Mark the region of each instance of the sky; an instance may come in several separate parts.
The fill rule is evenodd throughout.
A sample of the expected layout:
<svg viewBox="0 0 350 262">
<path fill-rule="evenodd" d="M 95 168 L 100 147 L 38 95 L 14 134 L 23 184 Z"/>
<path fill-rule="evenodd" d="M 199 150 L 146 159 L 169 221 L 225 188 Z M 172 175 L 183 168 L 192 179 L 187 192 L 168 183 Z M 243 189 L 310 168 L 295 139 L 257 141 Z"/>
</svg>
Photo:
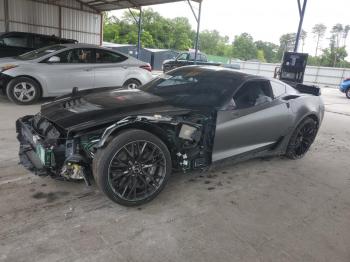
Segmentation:
<svg viewBox="0 0 350 262">
<path fill-rule="evenodd" d="M 297 0 L 203 0 L 202 7 L 202 18 L 200 30 L 218 30 L 220 34 L 229 36 L 231 42 L 234 38 L 234 36 L 244 32 L 251 34 L 255 40 L 260 40 L 272 42 L 278 44 L 280 35 L 291 32 L 296 32 L 298 27 L 299 19 Z M 312 33 L 312 27 L 318 23 L 324 23 L 327 27 L 327 32 L 323 41 L 321 44 L 323 48 L 327 47 L 329 42 L 326 38 L 330 36 L 330 29 L 335 23 L 350 24 L 350 0 L 308 0 L 304 19 L 303 28 L 308 34 L 303 51 L 314 55 L 315 51 L 316 41 Z M 196 29 L 196 22 L 186 0 L 176 3 L 156 5 L 151 7 L 165 17 L 172 18 L 179 16 L 187 17 L 192 25 L 193 29 Z M 347 51 L 349 55 L 346 60 L 350 59 L 350 36 L 347 41 Z M 120 18 L 124 11 L 111 11 L 112 14 Z M 198 11 L 198 4 L 193 3 L 193 4 Z M 299 50 L 301 52 L 301 44 Z"/>
</svg>

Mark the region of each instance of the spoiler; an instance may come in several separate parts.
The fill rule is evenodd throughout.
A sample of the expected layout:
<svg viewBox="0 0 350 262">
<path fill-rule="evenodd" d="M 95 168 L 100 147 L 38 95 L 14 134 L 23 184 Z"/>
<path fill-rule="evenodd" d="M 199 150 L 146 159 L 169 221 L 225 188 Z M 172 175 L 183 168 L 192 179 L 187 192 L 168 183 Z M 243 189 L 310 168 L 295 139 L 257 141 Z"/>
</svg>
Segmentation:
<svg viewBox="0 0 350 262">
<path fill-rule="evenodd" d="M 294 86 L 299 92 L 303 93 L 312 94 L 310 95 L 320 96 L 321 94 L 321 90 L 318 86 L 312 85 L 299 84 L 301 83 L 298 84 Z"/>
</svg>

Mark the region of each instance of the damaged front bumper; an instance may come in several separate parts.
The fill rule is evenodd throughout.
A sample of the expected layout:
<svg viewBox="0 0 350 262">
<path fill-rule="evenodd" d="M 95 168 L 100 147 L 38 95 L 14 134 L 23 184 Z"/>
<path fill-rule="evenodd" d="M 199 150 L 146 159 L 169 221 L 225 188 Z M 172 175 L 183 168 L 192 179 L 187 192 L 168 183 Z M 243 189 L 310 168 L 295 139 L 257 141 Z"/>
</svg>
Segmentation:
<svg viewBox="0 0 350 262">
<path fill-rule="evenodd" d="M 38 134 L 30 124 L 29 120 L 35 116 L 29 115 L 16 120 L 16 126 L 17 138 L 20 143 L 19 153 L 20 163 L 28 170 L 38 175 L 46 175 L 50 174 L 50 170 L 52 166 L 54 159 L 53 154 L 51 148 L 47 148 L 41 140 L 40 134 Z"/>
<path fill-rule="evenodd" d="M 40 176 L 45 176 L 49 175 L 53 178 L 63 180 L 84 180 L 88 186 L 90 184 L 89 177 L 86 175 L 89 173 L 86 159 L 80 155 L 75 153 L 73 149 L 74 140 L 69 140 L 62 138 L 46 138 L 33 127 L 34 118 L 38 116 L 29 115 L 16 120 L 16 126 L 17 138 L 20 143 L 19 153 L 20 163 L 22 165 L 28 170 L 33 173 Z M 44 135 L 55 129 L 48 121 L 41 118 L 38 122 L 45 125 Z M 68 156 L 67 153 L 71 153 Z"/>
</svg>

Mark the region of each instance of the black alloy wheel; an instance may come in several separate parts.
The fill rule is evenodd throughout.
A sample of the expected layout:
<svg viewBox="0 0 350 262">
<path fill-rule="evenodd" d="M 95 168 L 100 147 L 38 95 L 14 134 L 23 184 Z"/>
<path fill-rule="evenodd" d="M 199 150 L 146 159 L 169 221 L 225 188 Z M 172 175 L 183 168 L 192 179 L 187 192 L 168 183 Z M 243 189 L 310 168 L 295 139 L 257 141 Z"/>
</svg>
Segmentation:
<svg viewBox="0 0 350 262">
<path fill-rule="evenodd" d="M 348 88 L 346 92 L 346 96 L 349 100 L 350 98 L 350 88 Z"/>
<path fill-rule="evenodd" d="M 311 118 L 307 118 L 301 122 L 294 132 L 289 142 L 289 144 L 287 148 L 286 156 L 289 158 L 294 159 L 298 159 L 303 157 L 307 152 L 311 146 L 314 141 L 315 138 L 318 130 L 318 125 L 316 121 Z"/>
<path fill-rule="evenodd" d="M 171 163 L 170 154 L 167 148 L 161 140 L 152 134 L 141 130 L 129 130 L 128 132 L 124 132 L 111 141 L 107 148 L 96 157 L 97 165 L 94 169 L 94 175 L 99 186 L 109 198 L 118 203 L 123 205 L 130 206 L 142 204 L 152 200 L 164 187 L 167 181 L 171 171 Z"/>
</svg>

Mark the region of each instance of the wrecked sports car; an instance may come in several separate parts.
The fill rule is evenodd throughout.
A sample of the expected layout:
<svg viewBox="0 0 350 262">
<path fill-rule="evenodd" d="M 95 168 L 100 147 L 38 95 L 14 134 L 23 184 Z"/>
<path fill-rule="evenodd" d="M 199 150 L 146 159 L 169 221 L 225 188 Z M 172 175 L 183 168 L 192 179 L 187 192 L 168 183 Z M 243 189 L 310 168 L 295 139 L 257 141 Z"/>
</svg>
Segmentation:
<svg viewBox="0 0 350 262">
<path fill-rule="evenodd" d="M 274 155 L 284 155 L 293 159 L 301 158 L 307 152 L 314 140 L 324 115 L 324 106 L 317 87 L 300 85 L 295 88 L 277 80 L 246 74 L 236 71 L 219 67 L 190 66 L 176 69 L 156 78 L 139 89 L 124 89 L 120 88 L 78 91 L 75 87 L 72 93 L 42 105 L 41 113 L 25 116 L 17 120 L 16 125 L 20 147 L 20 156 L 21 164 L 38 175 L 46 175 L 67 180 L 83 179 L 90 185 L 90 179 L 94 178 L 99 188 L 111 199 L 119 204 L 131 206 L 148 202 L 158 195 L 165 186 L 172 171 L 177 170 L 187 171 L 206 168 L 214 162 L 229 158 L 233 160 Z"/>
</svg>

